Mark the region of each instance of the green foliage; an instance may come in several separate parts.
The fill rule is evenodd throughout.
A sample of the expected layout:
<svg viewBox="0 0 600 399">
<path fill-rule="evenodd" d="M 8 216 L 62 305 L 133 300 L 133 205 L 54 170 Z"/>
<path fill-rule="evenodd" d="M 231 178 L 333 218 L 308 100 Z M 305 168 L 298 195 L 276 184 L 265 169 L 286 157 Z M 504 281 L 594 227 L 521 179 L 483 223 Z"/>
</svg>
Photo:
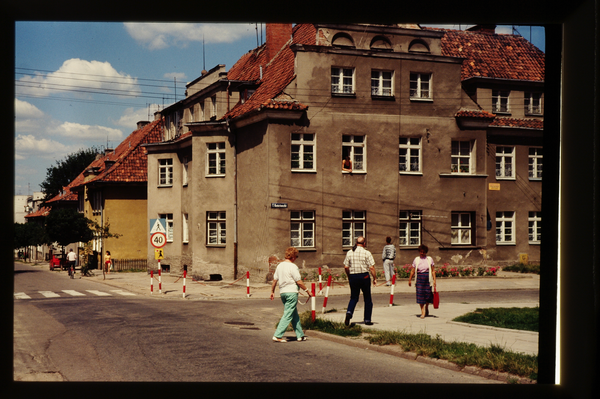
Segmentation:
<svg viewBox="0 0 600 399">
<path fill-rule="evenodd" d="M 359 325 L 345 326 L 343 323 L 335 322 L 328 320 L 324 320 L 317 317 L 313 323 L 312 319 L 312 315 L 311 311 L 304 311 L 300 316 L 301 324 L 304 329 L 311 330 L 316 330 L 335 335 L 347 337 L 356 337 L 361 335 L 363 331 Z"/>
<path fill-rule="evenodd" d="M 65 246 L 71 243 L 78 242 L 86 242 L 91 241 L 94 237 L 93 231 L 90 227 L 90 220 L 86 218 L 82 214 L 71 208 L 63 209 L 52 209 L 46 219 L 46 231 L 48 236 L 52 242 L 58 242 L 61 246 Z"/>
<path fill-rule="evenodd" d="M 503 267 L 503 271 L 515 272 L 524 273 L 534 273 L 539 275 L 540 273 L 540 265 L 527 265 L 520 263 L 512 265 Z"/>
<path fill-rule="evenodd" d="M 33 246 L 45 244 L 49 244 L 51 242 L 45 231 L 44 227 L 34 222 L 28 222 L 26 223 L 14 223 L 14 234 L 13 249 L 23 248 L 29 246 Z"/>
<path fill-rule="evenodd" d="M 51 199 L 60 193 L 64 187 L 71 183 L 90 163 L 94 161 L 96 156 L 100 152 L 96 147 L 86 149 L 82 149 L 77 152 L 70 154 L 64 159 L 56 162 L 56 165 L 47 169 L 46 179 L 39 185 L 44 193 L 44 201 Z"/>
<path fill-rule="evenodd" d="M 485 325 L 503 328 L 531 331 L 539 332 L 539 307 L 533 308 L 495 308 L 477 309 L 471 313 L 457 317 L 453 321 L 463 322 L 472 324 Z"/>
</svg>

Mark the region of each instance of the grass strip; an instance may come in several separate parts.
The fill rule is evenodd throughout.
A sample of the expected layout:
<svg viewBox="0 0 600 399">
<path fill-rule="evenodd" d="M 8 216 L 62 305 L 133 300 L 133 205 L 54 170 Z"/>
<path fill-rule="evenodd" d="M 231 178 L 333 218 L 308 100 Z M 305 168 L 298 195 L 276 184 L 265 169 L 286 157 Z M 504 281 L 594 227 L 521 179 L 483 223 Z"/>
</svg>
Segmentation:
<svg viewBox="0 0 600 399">
<path fill-rule="evenodd" d="M 539 307 L 531 308 L 516 308 L 486 308 L 484 309 L 478 308 L 474 311 L 453 319 L 455 321 L 473 324 L 482 325 L 512 329 L 539 332 Z"/>
</svg>

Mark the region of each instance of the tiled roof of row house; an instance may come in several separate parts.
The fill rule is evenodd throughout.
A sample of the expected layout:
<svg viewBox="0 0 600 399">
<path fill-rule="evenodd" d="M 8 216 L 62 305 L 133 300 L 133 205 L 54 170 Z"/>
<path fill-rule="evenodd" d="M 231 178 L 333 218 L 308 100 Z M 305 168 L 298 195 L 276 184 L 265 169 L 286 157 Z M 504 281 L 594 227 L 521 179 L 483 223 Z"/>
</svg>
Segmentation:
<svg viewBox="0 0 600 399">
<path fill-rule="evenodd" d="M 446 32 L 442 39 L 442 55 L 465 58 L 462 65 L 461 79 L 463 80 L 474 77 L 482 77 L 502 79 L 537 81 L 544 81 L 545 75 L 545 54 L 524 38 L 516 35 L 488 33 L 476 31 L 467 31 L 426 28 Z"/>
<path fill-rule="evenodd" d="M 455 116 L 457 117 L 478 118 L 484 118 L 493 119 L 495 118 L 495 114 L 479 109 L 476 110 L 466 109 L 463 108 L 458 111 Z"/>
<path fill-rule="evenodd" d="M 264 45 L 244 55 L 231 69 L 228 73 L 228 79 L 233 80 L 260 80 L 260 66 L 264 67 L 263 72 L 261 84 L 246 102 L 238 104 L 227 113 L 223 118 L 234 118 L 249 112 L 265 108 L 276 109 L 295 109 L 299 110 L 306 109 L 305 105 L 281 95 L 286 86 L 294 79 L 294 54 L 290 48 L 290 44 L 315 44 L 316 38 L 316 30 L 313 24 L 297 24 L 292 31 L 292 38 L 277 54 L 272 60 L 267 60 Z"/>
<path fill-rule="evenodd" d="M 49 213 L 51 209 L 51 207 L 42 207 L 36 211 L 28 214 L 25 216 L 26 218 L 43 217 L 48 216 Z"/>
<path fill-rule="evenodd" d="M 77 193 L 71 191 L 71 188 L 80 185 L 84 180 L 84 176 L 82 171 L 73 181 L 63 188 L 63 192 L 57 195 L 46 202 L 46 204 L 51 204 L 60 202 L 65 201 L 77 201 L 78 199 Z"/>
<path fill-rule="evenodd" d="M 86 169 L 97 167 L 99 172 L 97 176 L 85 182 L 87 184 L 94 182 L 147 182 L 147 150 L 140 144 L 155 143 L 162 142 L 162 119 L 152 122 L 141 128 L 133 132 L 115 148 L 115 150 L 92 162 Z M 85 184 L 82 181 L 79 185 Z M 108 162 L 108 168 L 106 162 Z"/>
<path fill-rule="evenodd" d="M 543 120 L 533 119 L 521 119 L 500 117 L 496 117 L 490 126 L 493 127 L 504 127 L 519 128 L 530 129 L 543 130 L 544 125 Z"/>
</svg>

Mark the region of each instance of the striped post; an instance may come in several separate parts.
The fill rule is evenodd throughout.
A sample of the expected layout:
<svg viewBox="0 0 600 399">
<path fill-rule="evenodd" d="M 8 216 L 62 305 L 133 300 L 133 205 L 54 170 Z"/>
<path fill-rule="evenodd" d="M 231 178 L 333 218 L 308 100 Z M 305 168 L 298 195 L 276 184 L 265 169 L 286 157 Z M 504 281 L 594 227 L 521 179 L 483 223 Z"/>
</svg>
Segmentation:
<svg viewBox="0 0 600 399">
<path fill-rule="evenodd" d="M 325 297 L 324 299 L 322 313 L 324 314 L 327 303 L 329 291 L 331 285 L 332 277 L 333 276 L 329 275 L 328 278 L 326 290 Z"/>
<path fill-rule="evenodd" d="M 392 307 L 393 305 L 394 290 L 396 278 L 396 274 L 394 274 L 392 278 L 391 292 L 390 296 L 390 300 L 389 307 Z"/>
<path fill-rule="evenodd" d="M 188 271 L 184 270 L 183 275 L 183 297 L 185 300 L 186 286 L 186 278 L 187 272 Z"/>
<path fill-rule="evenodd" d="M 315 283 L 311 283 L 311 294 L 312 292 L 311 301 L 311 313 L 312 321 L 314 322 L 316 318 L 315 309 L 316 302 L 315 295 Z"/>
<path fill-rule="evenodd" d="M 159 278 L 159 293 L 162 293 L 162 283 L 161 272 L 160 259 L 158 260 L 158 264 L 159 270 L 158 268 Z"/>
<path fill-rule="evenodd" d="M 247 282 L 247 296 L 249 299 L 250 295 L 250 280 L 249 282 L 250 274 L 248 270 L 246 274 Z"/>
<path fill-rule="evenodd" d="M 322 295 L 322 270 L 320 266 L 318 269 L 319 288 L 319 295 Z"/>
<path fill-rule="evenodd" d="M 151 282 L 150 286 L 151 294 L 153 294 L 153 272 L 151 269 L 150 273 L 151 277 Z"/>
</svg>

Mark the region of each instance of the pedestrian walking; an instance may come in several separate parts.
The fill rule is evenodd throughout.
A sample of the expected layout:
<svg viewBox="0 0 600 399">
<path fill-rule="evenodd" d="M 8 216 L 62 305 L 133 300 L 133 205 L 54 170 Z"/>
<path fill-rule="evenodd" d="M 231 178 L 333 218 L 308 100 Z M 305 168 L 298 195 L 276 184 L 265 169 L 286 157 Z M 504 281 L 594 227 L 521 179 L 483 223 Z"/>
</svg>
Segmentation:
<svg viewBox="0 0 600 399">
<path fill-rule="evenodd" d="M 391 237 L 387 236 L 386 239 L 386 244 L 383 249 L 382 253 L 383 267 L 386 280 L 386 286 L 390 286 L 392 278 L 394 274 L 394 262 L 396 255 L 396 251 L 395 246 L 391 244 Z"/>
<path fill-rule="evenodd" d="M 105 270 L 106 274 L 109 274 L 112 269 L 112 261 L 110 251 L 106 251 L 105 258 Z"/>
<path fill-rule="evenodd" d="M 275 288 L 279 286 L 280 295 L 284 308 L 284 312 L 277 327 L 273 337 L 273 341 L 283 343 L 288 342 L 283 336 L 291 321 L 298 341 L 304 341 L 308 338 L 305 337 L 301 326 L 300 319 L 297 309 L 298 295 L 298 287 L 307 292 L 310 298 L 310 293 L 302 280 L 298 267 L 294 262 L 298 257 L 298 250 L 294 247 L 288 247 L 285 253 L 285 260 L 278 264 L 273 276 L 273 281 L 271 289 L 270 300 L 274 299 Z"/>
<path fill-rule="evenodd" d="M 416 300 L 421 309 L 421 314 L 420 318 L 423 319 L 429 315 L 428 305 L 433 302 L 433 294 L 431 286 L 432 282 L 435 289 L 436 287 L 436 278 L 433 259 L 429 256 L 427 256 L 428 248 L 426 245 L 422 244 L 418 246 L 419 256 L 414 259 L 410 275 L 408 281 L 408 285 L 411 286 L 411 281 L 416 272 Z"/>
<path fill-rule="evenodd" d="M 375 262 L 370 251 L 366 250 L 366 239 L 361 236 L 356 239 L 356 243 L 352 249 L 347 252 L 344 262 L 345 271 L 348 277 L 351 293 L 344 324 L 348 326 L 353 316 L 354 310 L 359 299 L 360 293 L 362 290 L 365 307 L 364 310 L 364 325 L 373 325 L 372 320 L 371 321 L 373 304 L 371 296 L 371 281 L 369 271 L 373 277 L 373 284 L 376 285 L 376 279 Z"/>
</svg>

